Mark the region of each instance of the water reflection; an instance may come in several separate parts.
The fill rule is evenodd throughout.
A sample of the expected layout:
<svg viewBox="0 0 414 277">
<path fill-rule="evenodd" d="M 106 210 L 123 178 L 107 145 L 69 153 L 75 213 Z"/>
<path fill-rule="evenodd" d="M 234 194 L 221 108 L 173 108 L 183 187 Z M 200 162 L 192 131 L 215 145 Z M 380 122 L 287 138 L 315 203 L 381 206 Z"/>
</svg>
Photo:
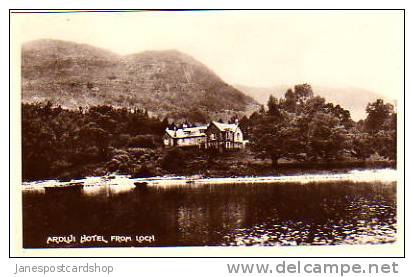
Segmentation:
<svg viewBox="0 0 414 277">
<path fill-rule="evenodd" d="M 165 186 L 151 186 L 144 188 L 136 188 L 132 186 L 103 185 L 98 187 L 87 186 L 79 193 L 41 193 L 27 190 L 23 195 L 24 247 L 54 247 L 45 243 L 47 236 L 93 234 L 108 235 L 126 235 L 153 234 L 156 238 L 155 244 L 135 246 L 186 246 L 219 245 L 231 246 L 242 245 L 319 245 L 385 243 L 394 242 L 396 234 L 396 184 L 337 182 L 333 183 L 283 184 L 248 184 Z M 68 247 L 80 247 L 79 243 Z M 97 243 L 96 246 L 110 246 Z"/>
</svg>

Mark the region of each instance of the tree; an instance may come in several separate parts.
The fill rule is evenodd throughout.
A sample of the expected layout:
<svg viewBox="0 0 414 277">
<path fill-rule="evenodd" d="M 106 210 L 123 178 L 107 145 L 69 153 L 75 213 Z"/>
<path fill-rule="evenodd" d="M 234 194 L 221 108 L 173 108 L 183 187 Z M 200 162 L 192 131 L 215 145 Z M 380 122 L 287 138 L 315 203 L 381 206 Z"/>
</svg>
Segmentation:
<svg viewBox="0 0 414 277">
<path fill-rule="evenodd" d="M 264 105 L 260 105 L 259 114 L 263 114 L 262 115 L 266 113 L 266 111 Z"/>
<path fill-rule="evenodd" d="M 270 96 L 267 103 L 268 109 L 268 113 L 273 116 L 279 116 L 281 115 L 278 100 L 272 95 L 270 95 Z"/>
<path fill-rule="evenodd" d="M 378 99 L 374 102 L 368 104 L 366 110 L 368 114 L 365 120 L 365 130 L 371 135 L 372 139 L 372 150 L 385 158 L 392 160 L 396 160 L 397 144 L 397 128 L 396 130 L 397 120 L 396 113 L 394 112 L 394 108 L 392 104 L 386 103 L 381 99 Z"/>
<path fill-rule="evenodd" d="M 239 126 L 243 133 L 244 140 L 245 139 L 249 139 L 250 135 L 250 122 L 247 116 L 243 116 L 239 122 Z"/>
<path fill-rule="evenodd" d="M 386 120 L 390 118 L 390 117 L 393 112 L 394 106 L 388 103 L 384 104 L 384 102 L 382 99 L 378 99 L 374 102 L 368 104 L 366 108 L 367 116 L 365 123 L 367 131 L 373 134 L 383 129 L 383 126 Z"/>
<path fill-rule="evenodd" d="M 305 102 L 302 105 L 301 112 L 307 116 L 307 118 L 311 119 L 314 115 L 315 113 L 320 112 L 325 112 L 324 109 L 327 104 L 325 104 L 325 99 L 319 96 L 315 96 L 315 97 L 310 98 Z M 329 110 L 328 113 L 330 112 Z"/>
<path fill-rule="evenodd" d="M 388 159 L 392 160 L 396 160 L 397 152 L 397 117 L 396 113 L 393 113 L 384 121 L 382 130 L 381 130 L 374 135 L 374 149 L 382 156 Z"/>
<path fill-rule="evenodd" d="M 326 103 L 325 99 L 319 96 L 313 96 L 313 91 L 310 85 L 306 84 L 303 84 L 294 86 L 294 90 L 288 89 L 285 94 L 285 98 L 279 101 L 272 96 L 269 97 L 268 103 L 268 111 L 254 114 L 250 117 L 249 122 L 252 130 L 251 135 L 252 149 L 262 156 L 271 157 L 273 165 L 277 165 L 279 159 L 284 158 L 298 160 L 322 160 L 326 161 L 343 158 L 346 153 L 350 152 L 351 146 L 348 129 L 354 125 L 349 112 L 338 105 L 335 106 L 331 103 Z"/>
<path fill-rule="evenodd" d="M 346 131 L 344 127 L 340 124 L 340 120 L 334 115 L 321 112 L 317 112 L 313 117 L 311 122 L 309 124 L 309 135 L 308 139 L 309 143 L 308 156 L 312 159 L 321 159 L 327 161 L 334 159 L 339 159 L 342 157 L 345 150 L 346 135 Z"/>
<path fill-rule="evenodd" d="M 299 85 L 295 85 L 294 88 L 294 92 L 296 100 L 299 104 L 303 104 L 304 103 L 309 99 L 313 97 L 313 90 L 310 84 L 301 84 Z"/>
<path fill-rule="evenodd" d="M 272 164 L 275 168 L 278 164 L 278 161 L 282 158 L 290 158 L 288 159 L 297 158 L 303 151 L 303 144 L 300 138 L 300 131 L 293 117 L 286 113 L 277 118 L 269 114 L 262 117 L 252 128 L 253 129 L 251 139 L 251 144 L 252 150 L 259 154 L 262 157 L 268 157 L 272 160 Z"/>
<path fill-rule="evenodd" d="M 351 130 L 351 149 L 352 147 L 351 155 L 357 158 L 362 160 L 366 160 L 370 155 L 374 153 L 373 148 L 373 140 L 372 136 L 355 128 L 355 129 Z"/>
<path fill-rule="evenodd" d="M 354 126 L 354 122 L 351 118 L 350 112 L 347 110 L 343 109 L 340 105 L 336 105 L 334 108 L 333 112 L 335 115 L 335 116 L 339 118 L 340 122 L 344 127 L 348 129 Z"/>
<path fill-rule="evenodd" d="M 138 142 L 139 147 L 148 148 L 153 148 L 161 143 L 161 137 L 164 133 L 167 121 L 162 122 L 158 119 L 148 117 L 144 110 L 136 109 L 133 113 L 126 109 L 118 109 L 111 106 L 95 106 L 88 109 L 66 110 L 59 106 L 55 107 L 50 103 L 22 104 L 22 171 L 24 179 L 41 179 L 53 177 L 58 178 L 63 175 L 84 176 L 87 169 L 96 166 L 105 167 L 106 163 L 111 160 L 114 148 L 127 148 L 131 146 L 131 141 Z"/>
<path fill-rule="evenodd" d="M 168 117 L 166 117 L 162 120 L 161 124 L 161 128 L 165 129 L 168 128 L 169 124 L 169 122 Z"/>
<path fill-rule="evenodd" d="M 102 128 L 99 128 L 95 123 L 90 123 L 80 129 L 79 134 L 79 140 L 80 144 L 84 146 L 84 149 L 89 149 L 93 148 L 94 150 L 92 151 L 93 155 L 87 157 L 92 159 L 88 161 L 94 161 L 92 157 L 97 159 L 95 160 L 106 160 L 110 144 L 111 134 Z M 88 154 L 90 151 L 82 151 L 82 154 Z M 92 145 L 93 147 L 89 146 Z"/>
<path fill-rule="evenodd" d="M 282 105 L 285 111 L 286 110 L 288 112 L 294 113 L 296 112 L 296 108 L 297 102 L 296 96 L 292 89 L 289 88 L 286 92 L 284 96 L 286 98 L 282 101 Z"/>
</svg>

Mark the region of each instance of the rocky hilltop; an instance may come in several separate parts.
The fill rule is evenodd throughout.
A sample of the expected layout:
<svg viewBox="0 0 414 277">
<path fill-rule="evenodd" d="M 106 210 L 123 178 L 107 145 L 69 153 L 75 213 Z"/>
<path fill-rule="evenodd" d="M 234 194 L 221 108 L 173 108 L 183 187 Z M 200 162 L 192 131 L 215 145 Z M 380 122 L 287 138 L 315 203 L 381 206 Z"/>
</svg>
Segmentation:
<svg viewBox="0 0 414 277">
<path fill-rule="evenodd" d="M 185 118 L 195 121 L 202 121 L 208 118 L 225 117 L 235 113 L 244 114 L 257 108 L 257 103 L 251 98 L 225 82 L 207 67 L 190 56 L 174 50 L 160 51 L 148 51 L 141 53 L 123 56 L 93 46 L 64 41 L 52 40 L 39 40 L 23 44 L 22 49 L 22 102 L 30 102 L 51 101 L 66 108 L 76 109 L 80 106 L 100 105 L 105 104 L 121 107 L 142 107 L 159 116 L 179 119 Z"/>
</svg>

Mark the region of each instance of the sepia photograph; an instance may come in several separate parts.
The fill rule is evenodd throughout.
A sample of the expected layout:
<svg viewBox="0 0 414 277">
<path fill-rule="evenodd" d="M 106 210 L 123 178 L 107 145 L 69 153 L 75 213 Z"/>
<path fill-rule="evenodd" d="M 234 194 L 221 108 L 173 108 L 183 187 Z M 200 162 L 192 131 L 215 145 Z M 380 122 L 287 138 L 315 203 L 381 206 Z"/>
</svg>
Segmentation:
<svg viewBox="0 0 414 277">
<path fill-rule="evenodd" d="M 18 130 L 17 179 L 11 179 L 12 198 L 17 234 L 14 238 L 23 249 L 119 249 L 199 247 L 240 250 L 248 248 L 269 251 L 290 251 L 312 249 L 312 256 L 331 245 L 329 252 L 350 247 L 356 254 L 364 246 L 364 255 L 400 255 L 403 242 L 404 185 L 403 180 L 404 52 L 404 12 L 393 10 L 285 10 L 81 11 L 15 11 L 11 12 L 11 65 L 13 77 L 11 96 L 17 104 L 18 118 L 14 127 Z"/>
</svg>

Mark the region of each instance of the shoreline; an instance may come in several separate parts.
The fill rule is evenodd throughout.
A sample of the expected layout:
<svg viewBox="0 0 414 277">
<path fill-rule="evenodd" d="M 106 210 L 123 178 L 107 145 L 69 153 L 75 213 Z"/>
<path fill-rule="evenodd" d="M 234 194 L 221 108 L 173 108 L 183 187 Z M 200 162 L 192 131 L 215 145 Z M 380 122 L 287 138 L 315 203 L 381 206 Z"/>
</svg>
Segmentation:
<svg viewBox="0 0 414 277">
<path fill-rule="evenodd" d="M 188 185 L 239 184 L 257 184 L 261 183 L 265 184 L 278 183 L 299 183 L 303 184 L 315 182 L 331 182 L 340 181 L 363 182 L 371 182 L 378 181 L 388 183 L 397 181 L 397 170 L 393 169 L 369 169 L 367 170 L 352 170 L 346 173 L 320 174 L 287 175 L 283 176 L 253 176 L 231 177 L 222 177 L 208 178 L 200 176 L 162 176 L 143 178 L 131 178 L 127 175 L 94 176 L 68 181 L 50 180 L 46 180 L 27 182 L 22 182 L 22 190 L 43 189 L 49 187 L 57 187 L 70 185 L 72 183 L 83 183 L 85 187 L 98 187 L 106 185 L 117 186 L 135 187 L 134 182 L 142 182 L 149 186 L 181 186 Z"/>
</svg>

